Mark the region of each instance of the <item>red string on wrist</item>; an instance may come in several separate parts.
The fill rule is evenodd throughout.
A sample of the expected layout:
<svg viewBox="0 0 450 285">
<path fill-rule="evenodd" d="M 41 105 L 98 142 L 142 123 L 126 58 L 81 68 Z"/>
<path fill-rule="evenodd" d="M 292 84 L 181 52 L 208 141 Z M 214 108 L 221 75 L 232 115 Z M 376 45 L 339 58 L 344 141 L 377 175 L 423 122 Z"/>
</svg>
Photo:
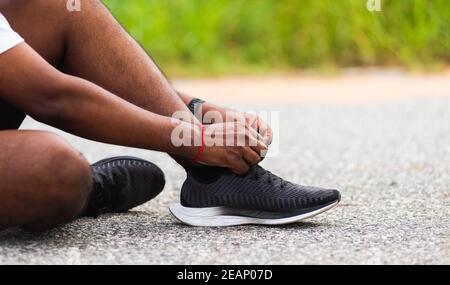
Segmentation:
<svg viewBox="0 0 450 285">
<path fill-rule="evenodd" d="M 205 142 L 204 137 L 205 127 L 202 126 L 201 134 L 202 138 L 202 144 L 197 155 L 194 160 L 195 163 L 198 163 L 203 152 L 205 147 Z"/>
</svg>

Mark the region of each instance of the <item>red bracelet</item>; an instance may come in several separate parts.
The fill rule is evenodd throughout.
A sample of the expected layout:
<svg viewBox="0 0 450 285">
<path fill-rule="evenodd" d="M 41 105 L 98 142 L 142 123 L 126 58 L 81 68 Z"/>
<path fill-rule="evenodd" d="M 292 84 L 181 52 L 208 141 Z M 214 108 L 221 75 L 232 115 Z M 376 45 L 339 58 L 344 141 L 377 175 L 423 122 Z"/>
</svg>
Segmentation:
<svg viewBox="0 0 450 285">
<path fill-rule="evenodd" d="M 202 126 L 202 144 L 196 157 L 194 160 L 195 163 L 198 163 L 203 152 L 205 147 L 205 143 L 204 138 L 205 127 Z"/>
</svg>

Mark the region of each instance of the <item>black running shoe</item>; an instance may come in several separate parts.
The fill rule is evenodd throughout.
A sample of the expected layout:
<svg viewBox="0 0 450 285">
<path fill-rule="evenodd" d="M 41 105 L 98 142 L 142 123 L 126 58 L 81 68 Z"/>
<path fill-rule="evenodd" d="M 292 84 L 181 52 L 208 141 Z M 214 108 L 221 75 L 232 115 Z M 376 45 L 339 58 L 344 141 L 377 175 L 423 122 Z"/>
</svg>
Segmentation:
<svg viewBox="0 0 450 285">
<path fill-rule="evenodd" d="M 116 157 L 99 161 L 92 165 L 92 170 L 94 182 L 94 188 L 90 200 L 83 216 L 96 217 L 101 214 L 108 213 L 121 213 L 140 205 L 156 197 L 163 189 L 165 185 L 165 179 L 164 174 L 160 168 L 153 163 L 140 159 L 132 157 Z"/>
<path fill-rule="evenodd" d="M 284 180 L 259 166 L 255 166 L 244 176 L 239 176 L 226 169 L 207 167 L 192 167 L 187 170 L 187 178 L 181 190 L 181 204 L 172 206 L 170 210 L 175 217 L 187 224 L 197 226 L 225 226 L 247 224 L 286 224 L 309 218 L 332 208 L 338 204 L 341 198 L 339 191 L 314 187 L 300 186 Z"/>
</svg>

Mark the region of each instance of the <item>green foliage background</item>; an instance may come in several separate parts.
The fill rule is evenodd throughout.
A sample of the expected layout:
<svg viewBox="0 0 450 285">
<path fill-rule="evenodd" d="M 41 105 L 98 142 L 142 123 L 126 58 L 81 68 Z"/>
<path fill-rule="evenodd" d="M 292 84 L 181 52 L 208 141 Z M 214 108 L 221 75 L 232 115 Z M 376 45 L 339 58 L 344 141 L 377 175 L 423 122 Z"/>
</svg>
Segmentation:
<svg viewBox="0 0 450 285">
<path fill-rule="evenodd" d="M 209 75 L 243 73 L 261 73 L 282 70 L 315 69 L 332 69 L 351 66 L 400 66 L 412 69 L 426 69 L 439 67 L 450 63 L 450 0 L 382 0 L 382 12 L 371 13 L 366 8 L 366 0 L 126 0 L 103 0 L 119 20 L 170 75 Z"/>
</svg>

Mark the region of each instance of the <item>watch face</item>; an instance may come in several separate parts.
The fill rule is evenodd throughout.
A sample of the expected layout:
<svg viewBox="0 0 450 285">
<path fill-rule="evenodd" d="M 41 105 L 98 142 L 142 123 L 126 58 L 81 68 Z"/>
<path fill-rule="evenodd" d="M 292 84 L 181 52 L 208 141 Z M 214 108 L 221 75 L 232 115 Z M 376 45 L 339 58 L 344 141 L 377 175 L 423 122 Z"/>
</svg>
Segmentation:
<svg viewBox="0 0 450 285">
<path fill-rule="evenodd" d="M 199 105 L 200 105 L 205 102 L 205 101 L 195 98 L 197 99 L 193 99 L 188 106 L 189 110 L 193 113 L 196 113 L 196 111 Z"/>
</svg>

